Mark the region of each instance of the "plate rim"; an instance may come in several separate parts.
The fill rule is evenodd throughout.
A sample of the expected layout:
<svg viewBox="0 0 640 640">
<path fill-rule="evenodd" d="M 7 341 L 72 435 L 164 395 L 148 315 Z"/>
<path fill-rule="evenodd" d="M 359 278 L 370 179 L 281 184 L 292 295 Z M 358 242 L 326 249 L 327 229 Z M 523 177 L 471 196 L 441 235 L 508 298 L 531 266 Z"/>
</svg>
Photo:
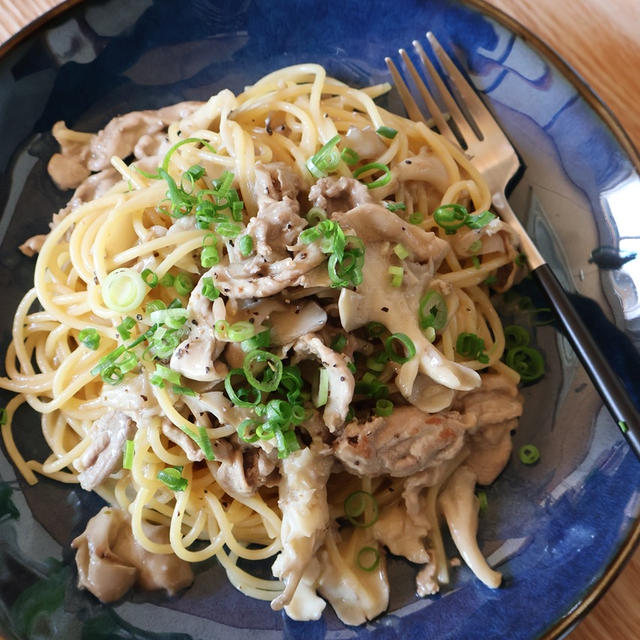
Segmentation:
<svg viewBox="0 0 640 640">
<path fill-rule="evenodd" d="M 555 49 L 523 24 L 500 8 L 490 4 L 487 0 L 453 0 L 463 5 L 467 5 L 494 20 L 521 38 L 539 54 L 549 61 L 578 92 L 582 99 L 592 108 L 620 145 L 638 173 L 640 173 L 640 152 L 612 110 L 575 68 L 568 63 Z M 565 636 L 591 611 L 617 578 L 634 551 L 640 544 L 640 516 L 636 516 L 635 523 L 602 575 L 580 599 L 576 605 L 543 632 L 539 640 L 554 640 Z M 63 0 L 24 26 L 7 40 L 0 45 L 0 62 L 22 42 L 54 20 L 87 0 Z"/>
</svg>

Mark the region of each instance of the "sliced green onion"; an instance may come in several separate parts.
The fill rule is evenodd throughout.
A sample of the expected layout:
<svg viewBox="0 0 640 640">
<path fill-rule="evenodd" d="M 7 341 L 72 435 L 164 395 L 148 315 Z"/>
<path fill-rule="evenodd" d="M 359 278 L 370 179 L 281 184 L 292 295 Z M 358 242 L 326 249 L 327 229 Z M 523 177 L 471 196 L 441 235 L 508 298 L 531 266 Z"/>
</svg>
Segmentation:
<svg viewBox="0 0 640 640">
<path fill-rule="evenodd" d="M 394 252 L 400 260 L 404 260 L 406 258 L 410 255 L 408 250 L 400 243 L 398 243 L 393 247 Z"/>
<path fill-rule="evenodd" d="M 319 375 L 317 383 L 317 388 L 313 394 L 312 392 L 312 400 L 315 407 L 318 408 L 325 405 L 328 400 L 329 378 L 329 373 L 326 368 L 322 367 L 319 371 Z"/>
<path fill-rule="evenodd" d="M 530 342 L 531 337 L 527 329 L 519 325 L 509 325 L 504 328 L 505 345 L 505 349 L 508 350 L 516 347 L 527 346 Z"/>
<path fill-rule="evenodd" d="M 392 414 L 394 407 L 394 403 L 386 399 L 377 399 L 375 407 L 375 413 L 377 416 L 384 417 L 388 416 Z"/>
<path fill-rule="evenodd" d="M 229 323 L 225 320 L 221 319 L 215 322 L 214 329 L 217 336 L 222 339 L 227 339 L 227 332 L 229 327 Z"/>
<path fill-rule="evenodd" d="M 162 310 L 167 308 L 166 304 L 160 299 L 156 299 L 151 301 L 146 305 L 145 310 L 145 314 L 149 315 L 155 311 Z"/>
<path fill-rule="evenodd" d="M 531 382 L 538 379 L 544 375 L 545 369 L 545 365 L 543 355 L 537 349 L 526 346 L 520 346 L 508 350 L 505 359 L 506 364 L 517 372 L 522 380 L 526 382 Z"/>
<path fill-rule="evenodd" d="M 384 126 L 380 126 L 376 131 L 377 134 L 381 136 L 389 139 L 393 139 L 397 135 L 398 131 L 392 127 Z"/>
<path fill-rule="evenodd" d="M 424 220 L 424 214 L 418 211 L 414 211 L 409 217 L 409 222 L 416 225 L 421 224 Z"/>
<path fill-rule="evenodd" d="M 234 238 L 238 236 L 242 231 L 242 227 L 238 224 L 230 222 L 221 222 L 216 225 L 215 229 L 218 234 L 224 237 Z"/>
<path fill-rule="evenodd" d="M 620 419 L 617 423 L 620 429 L 623 434 L 626 434 L 628 430 L 628 426 L 625 421 L 621 420 Z M 0 424 L 5 424 L 2 422 L 0 422 Z"/>
<path fill-rule="evenodd" d="M 339 353 L 343 350 L 347 343 L 347 337 L 343 334 L 336 335 L 331 344 L 331 348 L 335 351 Z"/>
<path fill-rule="evenodd" d="M 215 287 L 212 277 L 206 276 L 202 278 L 202 295 L 210 300 L 214 300 L 218 298 L 220 294 L 219 290 Z"/>
<path fill-rule="evenodd" d="M 527 261 L 527 256 L 523 253 L 519 253 L 514 260 L 514 263 L 518 266 L 522 266 L 526 265 Z"/>
<path fill-rule="evenodd" d="M 237 392 L 233 386 L 233 378 L 237 376 L 241 377 L 243 382 L 247 382 L 244 370 L 239 368 L 231 369 L 225 378 L 224 384 L 226 393 L 235 406 L 244 407 L 256 407 L 262 400 L 262 395 L 260 390 L 254 387 L 240 387 Z M 253 393 L 254 399 L 250 398 Z"/>
<path fill-rule="evenodd" d="M 489 286 L 494 284 L 497 280 L 497 278 L 495 274 L 490 274 L 482 283 Z"/>
<path fill-rule="evenodd" d="M 278 458 L 282 459 L 287 457 L 293 451 L 297 451 L 300 447 L 295 432 L 292 430 L 288 430 L 284 431 L 279 429 L 275 431 L 276 441 L 278 449 Z"/>
<path fill-rule="evenodd" d="M 305 217 L 310 225 L 316 225 L 321 222 L 327 219 L 327 214 L 325 210 L 321 208 L 317 207 L 312 207 L 307 213 Z"/>
<path fill-rule="evenodd" d="M 356 164 L 360 159 L 359 154 L 354 150 L 349 147 L 347 147 L 342 150 L 341 154 L 341 158 L 348 166 L 352 166 Z"/>
<path fill-rule="evenodd" d="M 446 204 L 437 208 L 434 213 L 434 219 L 437 224 L 444 229 L 446 234 L 455 234 L 457 230 L 465 224 L 469 215 L 467 210 L 464 206 L 457 204 Z"/>
<path fill-rule="evenodd" d="M 359 551 L 356 557 L 356 564 L 359 569 L 370 572 L 375 570 L 378 566 L 380 561 L 380 553 L 376 548 L 369 546 L 363 546 Z"/>
<path fill-rule="evenodd" d="M 368 357 L 366 361 L 366 366 L 371 370 L 378 373 L 384 370 L 389 359 L 386 352 L 381 352 L 376 355 Z"/>
<path fill-rule="evenodd" d="M 488 211 L 485 211 L 480 214 L 476 215 L 468 215 L 465 223 L 469 228 L 474 229 L 479 229 L 485 226 L 495 219 L 496 219 L 496 215 Z"/>
<path fill-rule="evenodd" d="M 395 202 L 385 201 L 384 204 L 387 209 L 392 212 L 395 212 L 399 210 L 406 210 L 406 206 L 404 202 Z"/>
<path fill-rule="evenodd" d="M 482 248 L 482 240 L 480 239 L 476 239 L 468 248 L 469 253 L 474 254 L 478 253 Z"/>
<path fill-rule="evenodd" d="M 227 335 L 230 341 L 235 342 L 241 342 L 250 338 L 254 335 L 255 331 L 254 325 L 246 321 L 239 321 L 230 325 L 227 331 Z"/>
<path fill-rule="evenodd" d="M 327 142 L 312 156 L 307 160 L 306 165 L 310 173 L 317 179 L 325 177 L 331 172 L 335 170 L 338 166 L 341 158 L 340 154 L 336 147 L 341 138 L 338 134 Z"/>
<path fill-rule="evenodd" d="M 126 440 L 123 455 L 123 469 L 131 469 L 133 464 L 134 452 L 134 440 Z"/>
<path fill-rule="evenodd" d="M 374 496 L 370 493 L 365 491 L 360 490 L 352 493 L 347 496 L 344 502 L 344 508 L 345 516 L 351 524 L 357 527 L 366 528 L 374 524 L 377 520 L 379 516 L 379 511 L 378 504 Z M 365 514 L 365 520 L 356 519 Z"/>
<path fill-rule="evenodd" d="M 240 253 L 243 257 L 247 257 L 252 253 L 254 245 L 254 241 L 252 236 L 248 235 L 243 235 L 238 241 L 238 246 Z"/>
<path fill-rule="evenodd" d="M 201 266 L 205 268 L 209 268 L 219 263 L 219 259 L 220 261 L 218 250 L 216 246 L 204 246 L 201 252 L 200 258 Z"/>
<path fill-rule="evenodd" d="M 124 353 L 126 349 L 125 345 L 121 345 L 100 359 L 95 367 L 91 369 L 90 373 L 95 376 L 99 374 L 101 370 L 110 365 L 123 353 Z"/>
<path fill-rule="evenodd" d="M 266 329 L 253 336 L 241 341 L 241 347 L 243 351 L 248 352 L 254 350 L 254 349 L 267 348 L 271 345 L 271 329 Z"/>
<path fill-rule="evenodd" d="M 269 352 L 260 349 L 256 349 L 246 354 L 242 367 L 248 382 L 255 388 L 265 392 L 276 391 L 282 377 L 283 369 L 282 360 L 277 356 Z M 253 372 L 253 367 L 263 363 L 266 365 L 262 379 L 256 378 Z"/>
<path fill-rule="evenodd" d="M 157 287 L 159 280 L 157 274 L 150 269 L 146 268 L 141 273 L 141 277 L 144 282 L 151 288 Z"/>
<path fill-rule="evenodd" d="M 3 425 L 7 423 L 8 419 L 8 413 L 5 407 L 1 408 L 0 409 L 0 425 Z"/>
<path fill-rule="evenodd" d="M 169 309 L 184 308 L 184 305 L 182 300 L 178 298 L 176 298 L 170 302 L 167 308 Z"/>
<path fill-rule="evenodd" d="M 206 460 L 210 461 L 215 459 L 215 457 L 209 436 L 205 427 L 199 425 L 199 443 L 202 450 L 205 456 Z"/>
<path fill-rule="evenodd" d="M 129 268 L 120 268 L 113 271 L 107 275 L 102 284 L 101 292 L 105 305 L 110 309 L 119 313 L 125 313 L 133 310 L 139 307 L 145 297 L 147 289 L 138 272 Z"/>
<path fill-rule="evenodd" d="M 518 454 L 520 459 L 522 463 L 529 465 L 535 464 L 540 458 L 540 453 L 538 449 L 535 445 L 531 444 L 527 444 L 520 447 Z"/>
<path fill-rule="evenodd" d="M 186 295 L 191 292 L 194 286 L 190 276 L 185 273 L 180 273 L 175 277 L 174 286 L 177 292 L 181 295 Z"/>
<path fill-rule="evenodd" d="M 374 338 L 382 336 L 387 330 L 383 324 L 378 322 L 373 321 L 368 323 L 367 323 L 366 327 L 369 337 Z"/>
<path fill-rule="evenodd" d="M 185 323 L 188 317 L 188 313 L 187 309 L 179 308 L 174 309 L 164 309 L 153 311 L 149 316 L 151 321 L 155 324 L 166 324 L 167 327 L 175 329 L 181 328 Z"/>
<path fill-rule="evenodd" d="M 215 153 L 215 149 L 204 139 L 200 138 L 190 137 L 181 140 L 177 142 L 168 150 L 163 159 L 162 166 L 161 168 L 166 171 L 168 168 L 170 159 L 174 152 L 180 147 L 186 144 L 191 143 L 197 143 L 201 144 L 206 148 L 212 153 Z"/>
<path fill-rule="evenodd" d="M 103 382 L 111 385 L 115 385 L 120 383 L 124 377 L 124 373 L 115 365 L 112 364 L 105 367 L 100 371 L 100 375 Z"/>
<path fill-rule="evenodd" d="M 488 504 L 486 492 L 482 490 L 481 490 L 476 494 L 479 502 L 479 509 L 480 513 L 484 513 L 486 511 Z"/>
<path fill-rule="evenodd" d="M 446 325 L 448 317 L 448 310 L 443 296 L 438 291 L 430 290 L 421 299 L 419 305 L 418 319 L 420 326 L 423 330 L 429 327 L 439 331 Z"/>
<path fill-rule="evenodd" d="M 207 460 L 214 460 L 215 458 L 207 432 L 205 427 L 198 427 L 199 432 L 197 434 L 186 425 L 178 425 L 178 427 L 194 441 L 202 450 Z"/>
<path fill-rule="evenodd" d="M 177 395 L 184 395 L 192 397 L 197 397 L 198 394 L 191 388 L 175 384 L 172 384 L 172 392 Z"/>
<path fill-rule="evenodd" d="M 183 491 L 188 485 L 188 480 L 182 477 L 181 473 L 182 469 L 181 467 L 168 467 L 158 472 L 156 477 L 172 491 Z"/>
<path fill-rule="evenodd" d="M 116 327 L 119 334 L 123 340 L 128 340 L 131 335 L 130 330 L 135 326 L 136 322 L 132 317 L 128 316 Z"/>
<path fill-rule="evenodd" d="M 475 269 L 480 269 L 481 265 L 481 262 L 477 255 L 474 255 L 471 257 L 472 263 Z"/>
<path fill-rule="evenodd" d="M 205 175 L 206 171 L 201 165 L 197 164 L 188 168 L 183 174 L 181 178 L 181 188 L 185 191 L 187 191 L 184 184 L 186 178 L 188 188 L 191 190 L 187 193 L 191 193 L 196 182 Z"/>
<path fill-rule="evenodd" d="M 78 340 L 86 347 L 90 349 L 95 351 L 98 347 L 100 342 L 100 336 L 98 332 L 95 328 L 87 328 L 82 330 L 78 334 Z"/>
<path fill-rule="evenodd" d="M 383 175 L 378 179 L 368 183 L 366 185 L 368 189 L 374 189 L 385 185 L 389 183 L 391 179 L 391 172 L 388 166 L 376 162 L 369 163 L 359 168 L 353 173 L 353 177 L 357 179 L 364 173 L 374 170 L 382 171 Z"/>
<path fill-rule="evenodd" d="M 249 443 L 253 443 L 259 440 L 256 430 L 261 424 L 259 421 L 251 418 L 247 418 L 241 422 L 237 429 L 237 433 L 240 440 Z"/>
<path fill-rule="evenodd" d="M 488 363 L 488 356 L 484 352 L 485 347 L 484 340 L 474 333 L 468 333 L 464 332 L 459 334 L 456 343 L 456 350 L 461 356 L 475 359 L 482 363 Z"/>
<path fill-rule="evenodd" d="M 150 383 L 156 386 L 164 387 L 164 382 L 165 380 L 176 385 L 181 385 L 181 377 L 179 373 L 161 364 L 157 364 L 154 374 L 150 378 Z"/>
<path fill-rule="evenodd" d="M 398 266 L 388 266 L 388 272 L 391 277 L 391 286 L 396 287 L 400 287 L 403 281 L 404 269 Z"/>
<path fill-rule="evenodd" d="M 124 374 L 134 369 L 138 364 L 138 360 L 136 356 L 132 351 L 126 351 L 113 363 L 115 367 L 117 367 L 122 374 Z"/>
<path fill-rule="evenodd" d="M 405 333 L 394 333 L 385 339 L 385 351 L 390 360 L 402 364 L 407 362 L 416 355 L 416 349 L 414 343 Z M 396 349 L 396 345 L 401 346 L 403 353 L 399 353 Z"/>
</svg>

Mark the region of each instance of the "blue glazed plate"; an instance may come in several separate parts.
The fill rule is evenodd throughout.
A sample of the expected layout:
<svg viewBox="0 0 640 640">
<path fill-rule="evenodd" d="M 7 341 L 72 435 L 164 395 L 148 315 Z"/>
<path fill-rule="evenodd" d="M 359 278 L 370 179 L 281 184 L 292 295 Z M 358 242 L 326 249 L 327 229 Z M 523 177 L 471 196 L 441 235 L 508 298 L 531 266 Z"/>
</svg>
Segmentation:
<svg viewBox="0 0 640 640">
<path fill-rule="evenodd" d="M 67 3 L 2 47 L 0 62 L 0 282 L 5 300 L 1 317 L 3 347 L 8 345 L 13 309 L 31 282 L 33 262 L 15 249 L 29 235 L 43 232 L 50 217 L 66 200 L 46 176 L 46 163 L 56 146 L 49 129 L 60 118 L 75 129 L 97 131 L 113 116 L 133 109 L 154 108 L 186 99 L 202 100 L 225 87 L 237 91 L 275 68 L 305 61 L 324 63 L 330 74 L 357 86 L 389 80 L 383 58 L 432 29 L 483 94 L 520 153 L 525 170 L 510 200 L 593 329 L 631 393 L 639 400 L 640 259 L 620 265 L 590 262 L 591 251 L 600 246 L 630 252 L 640 249 L 640 224 L 635 213 L 640 194 L 640 159 L 606 110 L 556 56 L 515 24 L 482 5 L 443 0 L 391 2 L 383 1 L 333 3 L 298 0 L 251 1 L 88 0 Z M 567 345 L 552 324 L 538 328 L 536 339 L 546 357 L 548 373 L 538 384 L 525 388 L 525 413 L 514 444 L 535 443 L 541 451 L 541 462 L 526 468 L 515 456 L 488 493 L 489 506 L 480 524 L 480 544 L 492 563 L 504 573 L 504 586 L 495 592 L 481 585 L 464 566 L 455 570 L 453 583 L 435 598 L 417 599 L 413 592 L 414 569 L 399 561 L 391 561 L 392 594 L 389 612 L 364 628 L 345 628 L 330 611 L 317 623 L 296 623 L 235 591 L 214 561 L 198 567 L 195 584 L 178 598 L 136 593 L 113 607 L 102 606 L 89 593 L 77 591 L 69 543 L 101 505 L 97 497 L 45 480 L 29 488 L 0 454 L 0 626 L 7 637 L 85 639 L 306 638 L 366 638 L 519 639 L 562 636 L 606 587 L 640 535 L 637 492 L 640 468 Z M 35 458 L 45 457 L 37 416 L 25 409 L 18 412 L 14 427 L 17 444 Z M 386 105 L 401 112 L 398 96 L 390 95 Z M 506 305 L 506 318 L 522 313 Z M 527 292 L 543 307 L 537 290 Z"/>
</svg>

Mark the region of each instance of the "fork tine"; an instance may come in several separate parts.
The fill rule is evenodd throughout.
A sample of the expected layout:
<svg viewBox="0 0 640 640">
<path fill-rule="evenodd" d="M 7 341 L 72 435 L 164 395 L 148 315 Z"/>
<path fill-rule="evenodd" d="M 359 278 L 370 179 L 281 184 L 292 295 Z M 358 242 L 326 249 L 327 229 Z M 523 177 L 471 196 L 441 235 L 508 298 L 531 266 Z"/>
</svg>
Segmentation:
<svg viewBox="0 0 640 640">
<path fill-rule="evenodd" d="M 410 119 L 416 121 L 423 121 L 426 125 L 426 120 L 415 101 L 411 93 L 391 58 L 385 57 L 385 62 L 391 74 L 394 84 L 399 91 L 402 102 L 406 109 Z"/>
<path fill-rule="evenodd" d="M 455 144 L 459 144 L 454 133 L 449 126 L 446 119 L 422 80 L 407 53 L 404 49 L 400 49 L 399 53 L 411 75 L 415 84 L 419 91 L 440 133 Z"/>
<path fill-rule="evenodd" d="M 467 81 L 440 44 L 432 32 L 427 32 L 426 36 L 443 69 L 465 103 L 465 105 L 476 124 L 483 138 L 494 136 L 504 138 L 504 134 L 497 124 L 494 118 L 478 96 L 476 92 Z"/>
<path fill-rule="evenodd" d="M 466 144 L 478 139 L 475 133 L 469 125 L 466 118 L 459 108 L 454 98 L 442 80 L 440 75 L 431 62 L 419 41 L 415 40 L 412 43 L 419 56 L 425 70 L 428 74 L 440 94 L 448 109 L 452 119 Z"/>
</svg>

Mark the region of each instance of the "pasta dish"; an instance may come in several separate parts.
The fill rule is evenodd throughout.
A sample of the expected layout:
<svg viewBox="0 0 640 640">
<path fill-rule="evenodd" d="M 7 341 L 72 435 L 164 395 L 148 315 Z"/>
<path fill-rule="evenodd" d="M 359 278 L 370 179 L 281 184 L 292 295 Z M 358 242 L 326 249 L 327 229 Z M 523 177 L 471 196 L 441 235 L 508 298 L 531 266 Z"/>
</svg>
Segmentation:
<svg viewBox="0 0 640 640">
<path fill-rule="evenodd" d="M 21 249 L 37 256 L 33 286 L 17 308 L 1 388 L 15 393 L 3 413 L 2 436 L 14 464 L 32 485 L 39 474 L 98 493 L 108 503 L 74 542 L 80 584 L 104 601 L 116 601 L 133 586 L 177 592 L 192 582 L 191 564 L 215 557 L 235 587 L 298 620 L 319 619 L 328 601 L 346 624 L 362 624 L 388 607 L 387 555 L 401 556 L 415 565 L 417 595 L 435 594 L 451 577 L 442 532 L 445 522 L 462 559 L 484 584 L 497 588 L 502 576 L 487 564 L 476 542 L 479 502 L 475 485 L 490 485 L 506 465 L 522 405 L 515 365 L 528 348 L 523 344 L 505 351 L 505 331 L 491 300 L 491 291 L 506 292 L 519 273 L 518 249 L 509 228 L 491 212 L 488 186 L 464 154 L 427 126 L 381 109 L 373 100 L 391 89 L 387 83 L 358 90 L 328 76 L 320 65 L 301 64 L 271 73 L 237 95 L 225 89 L 204 103 L 190 102 L 117 116 L 98 134 L 79 133 L 58 122 L 53 131 L 61 150 L 50 159 L 49 172 L 60 188 L 75 190 L 69 204 L 54 216 L 48 234 L 29 239 Z M 42 415 L 42 433 L 52 453 L 43 461 L 25 459 L 13 441 L 14 413 L 24 401 Z M 274 579 L 258 578 L 249 567 L 267 561 Z"/>
</svg>

